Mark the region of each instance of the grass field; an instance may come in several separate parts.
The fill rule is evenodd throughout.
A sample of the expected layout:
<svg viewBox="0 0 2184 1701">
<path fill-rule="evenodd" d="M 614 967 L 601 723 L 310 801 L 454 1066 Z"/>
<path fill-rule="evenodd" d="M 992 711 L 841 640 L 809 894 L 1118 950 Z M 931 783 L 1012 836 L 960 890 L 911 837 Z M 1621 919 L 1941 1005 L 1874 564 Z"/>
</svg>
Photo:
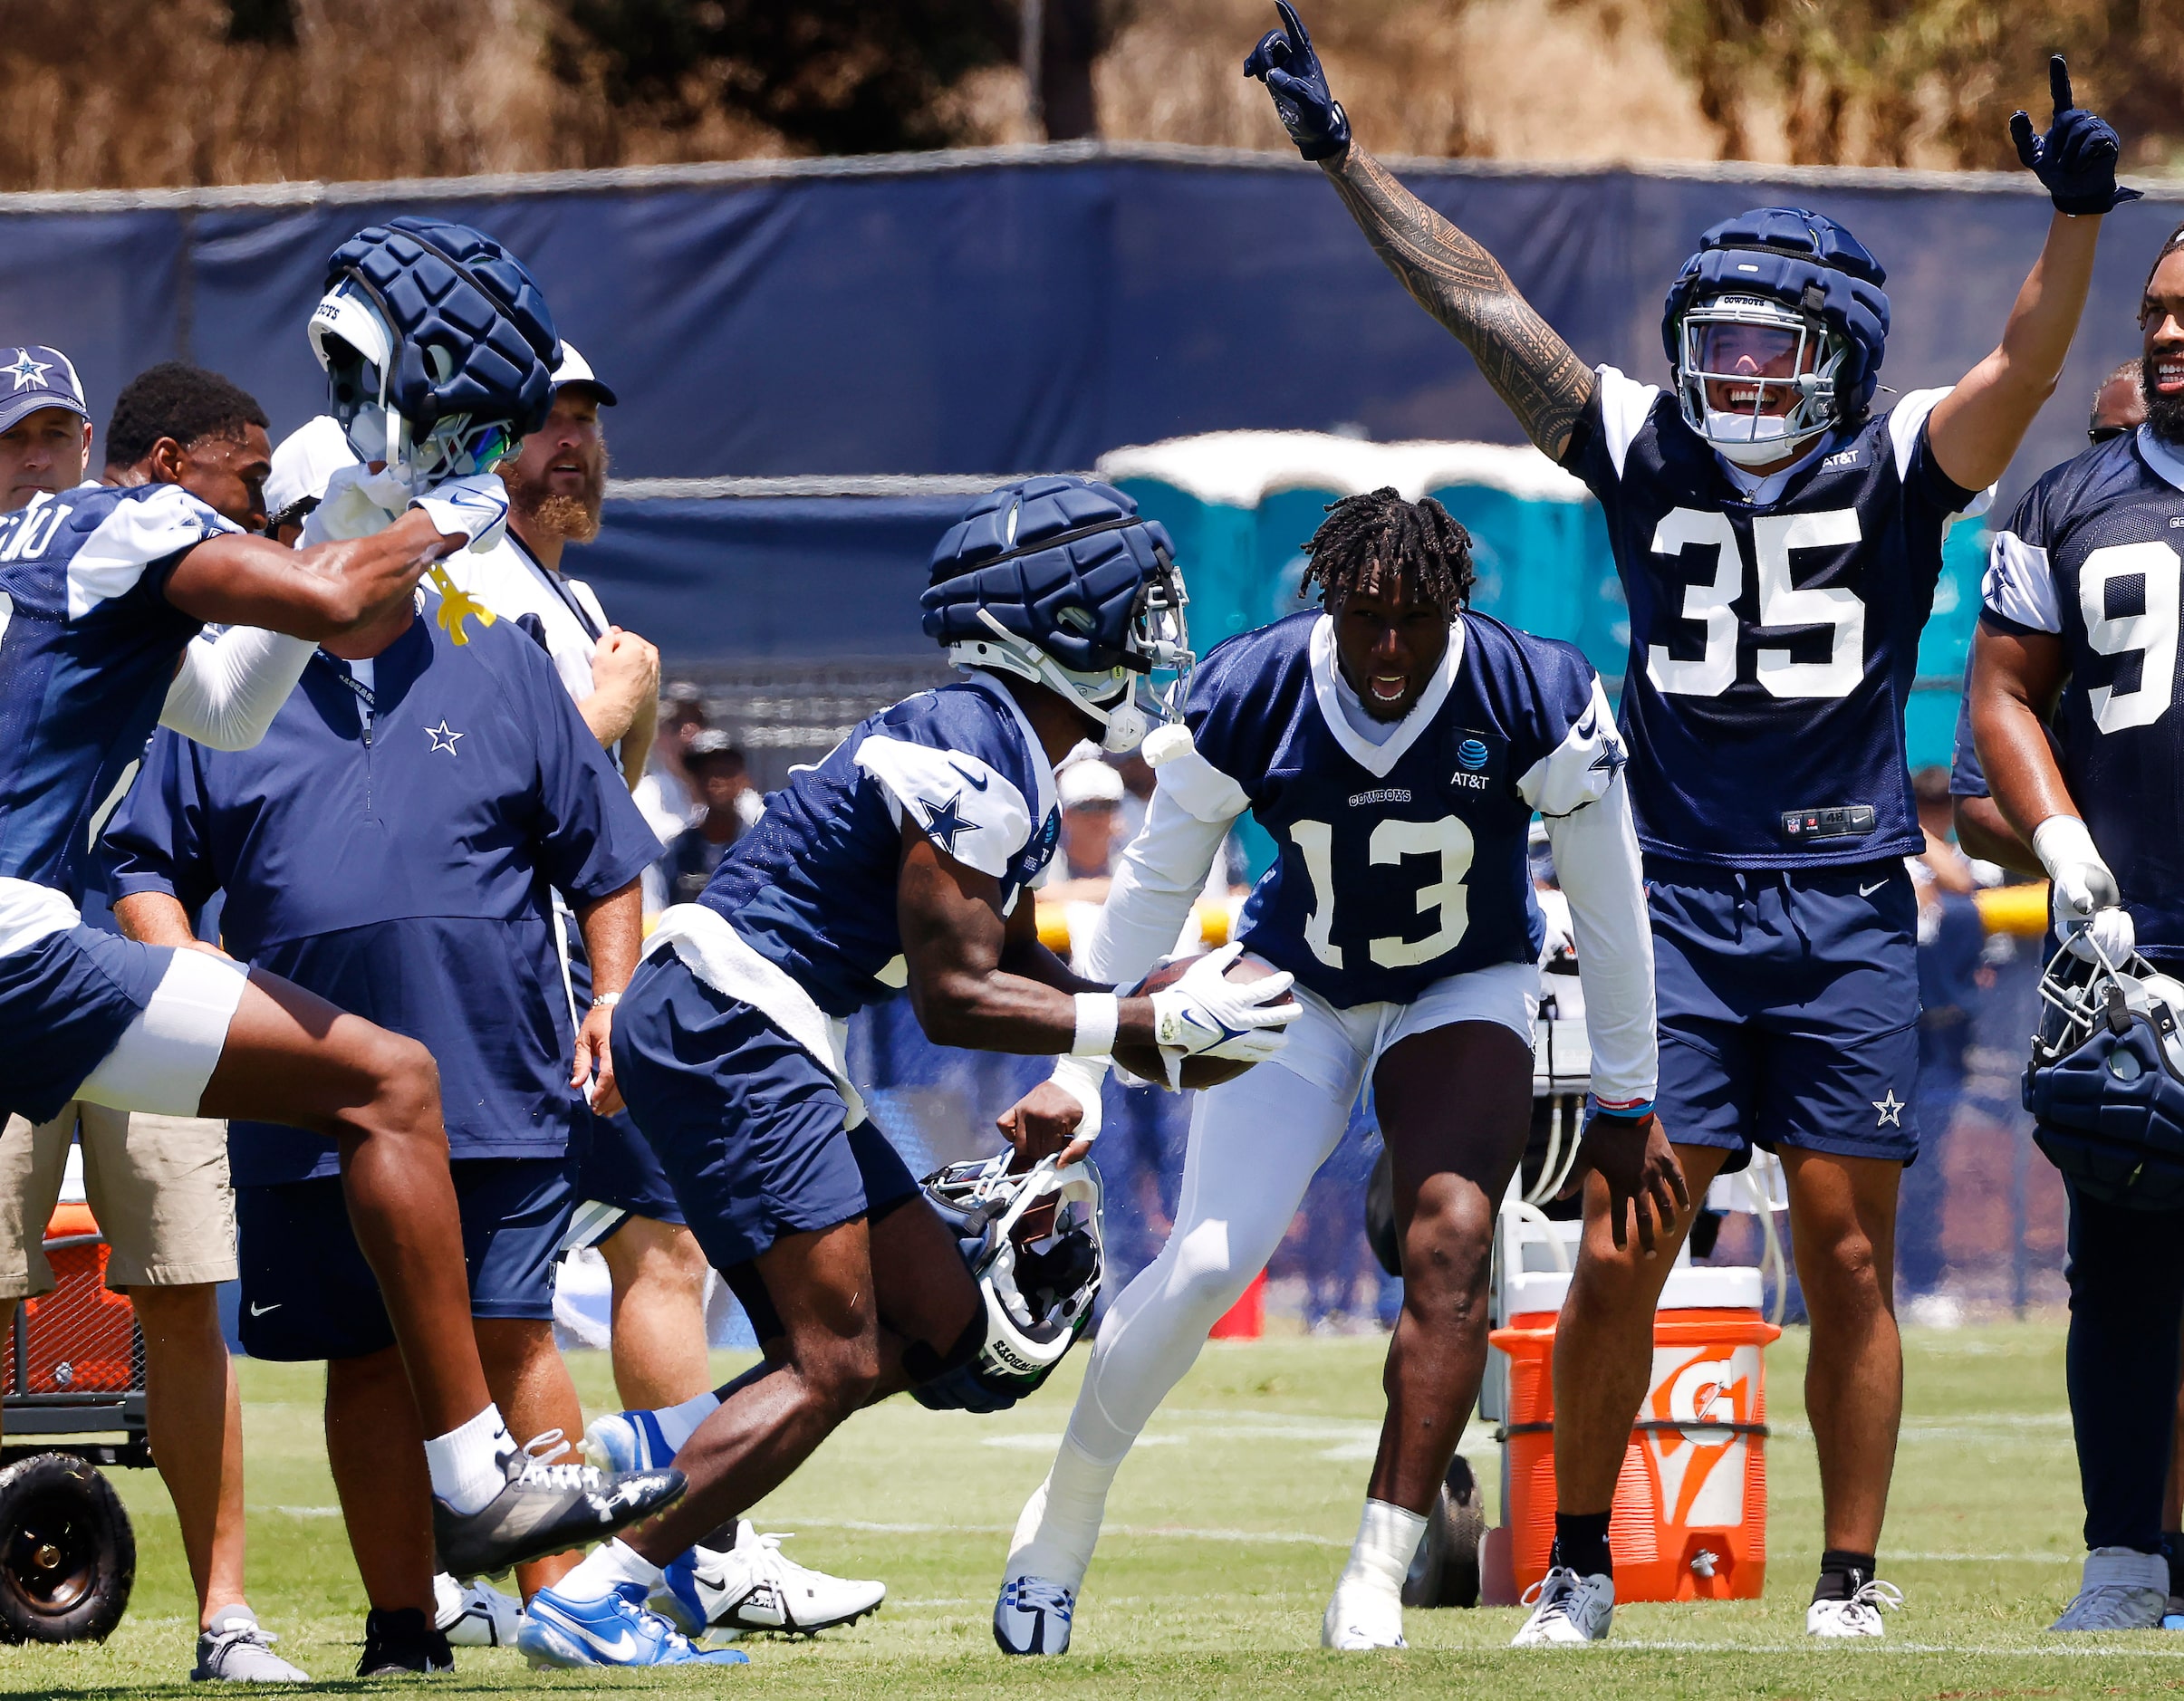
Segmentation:
<svg viewBox="0 0 2184 1701">
<path fill-rule="evenodd" d="M 1817 1647 L 1801 1630 L 1818 1542 L 1817 1483 L 1798 1392 L 1805 1341 L 1794 1330 L 1773 1350 L 1772 1567 L 1766 1598 L 1754 1604 L 1624 1608 L 1604 1649 L 1519 1653 L 1502 1647 L 1520 1619 L 1515 1610 L 1409 1613 L 1409 1651 L 1336 1658 L 1317 1648 L 1318 1619 L 1347 1546 L 1378 1424 L 1381 1341 L 1344 1339 L 1215 1344 L 1159 1417 L 1121 1479 L 1067 1659 L 1004 1662 L 986 1624 L 1007 1528 L 1044 1469 L 1073 1396 L 1080 1358 L 1039 1398 L 1000 1418 L 938 1417 L 900 1400 L 858 1419 L 758 1514 L 762 1528 L 797 1532 L 791 1554 L 845 1574 L 885 1577 L 892 1592 L 879 1618 L 808 1643 L 754 1642 L 751 1667 L 682 1678 L 530 1673 L 513 1651 L 466 1650 L 435 1693 L 458 1695 L 512 1689 L 680 1691 L 750 1684 L 779 1696 L 1371 1696 L 1462 1690 L 1512 1701 L 1524 1697 L 1978 1697 L 2155 1694 L 2184 1688 L 2184 1635 L 2063 1639 L 2044 1630 L 2076 1583 L 2078 1507 L 2057 1326 L 2018 1325 L 1910 1334 L 1908 1416 L 1882 1569 L 1908 1597 L 1881 1646 Z M 316 1370 L 245 1362 L 253 1600 L 289 1656 L 338 1689 L 378 1688 L 351 1678 L 362 1610 L 322 1457 Z M 194 1618 L 172 1517 L 155 1476 L 116 1472 L 136 1522 L 141 1561 L 131 1614 L 104 1648 L 0 1650 L 0 1696 L 187 1693 Z M 575 1359 L 588 1408 L 610 1398 L 602 1354 Z M 1467 1442 L 1489 1483 L 1496 1475 L 1492 1439 L 1476 1427 Z"/>
</svg>

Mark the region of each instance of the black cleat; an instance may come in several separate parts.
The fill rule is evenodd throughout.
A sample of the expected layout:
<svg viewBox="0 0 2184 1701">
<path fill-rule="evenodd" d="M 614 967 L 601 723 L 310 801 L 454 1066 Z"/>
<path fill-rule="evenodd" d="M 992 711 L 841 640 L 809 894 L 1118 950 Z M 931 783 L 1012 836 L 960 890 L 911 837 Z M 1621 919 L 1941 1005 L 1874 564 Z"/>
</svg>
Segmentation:
<svg viewBox="0 0 2184 1701">
<path fill-rule="evenodd" d="M 368 1611 L 363 1652 L 357 1667 L 358 1677 L 425 1675 L 453 1670 L 455 1662 L 448 1642 L 423 1611 L 414 1609 Z"/>
<path fill-rule="evenodd" d="M 529 1449 L 513 1450 L 503 1459 L 507 1485 L 476 1514 L 458 1514 L 436 1496 L 432 1511 L 439 1570 L 457 1577 L 491 1576 L 522 1562 L 601 1541 L 672 1504 L 684 1494 L 688 1479 L 672 1468 L 611 1474 L 583 1464 L 548 1462 L 568 1449 L 564 1445 L 543 1456 Z"/>
</svg>

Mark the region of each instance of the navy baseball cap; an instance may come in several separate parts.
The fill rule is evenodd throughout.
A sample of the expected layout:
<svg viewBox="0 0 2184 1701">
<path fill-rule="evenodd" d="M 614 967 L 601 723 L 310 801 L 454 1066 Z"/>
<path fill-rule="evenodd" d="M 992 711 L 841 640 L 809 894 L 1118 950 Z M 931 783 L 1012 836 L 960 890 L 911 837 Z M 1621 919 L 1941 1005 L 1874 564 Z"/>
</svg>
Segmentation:
<svg viewBox="0 0 2184 1701">
<path fill-rule="evenodd" d="M 82 385 L 72 363 L 59 350 L 41 345 L 16 346 L 0 345 L 0 431 L 9 429 L 33 412 L 48 408 L 61 408 L 90 420 Z"/>
</svg>

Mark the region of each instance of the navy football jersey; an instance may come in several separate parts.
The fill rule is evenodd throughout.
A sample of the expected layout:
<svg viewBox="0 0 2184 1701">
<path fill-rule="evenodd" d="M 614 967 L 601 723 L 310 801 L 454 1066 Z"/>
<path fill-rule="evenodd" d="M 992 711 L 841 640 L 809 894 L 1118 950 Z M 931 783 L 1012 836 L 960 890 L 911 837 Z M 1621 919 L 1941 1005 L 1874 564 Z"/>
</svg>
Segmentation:
<svg viewBox="0 0 2184 1701">
<path fill-rule="evenodd" d="M 126 489 L 90 485 L 36 497 L 25 508 L 0 516 L 0 883 L 12 879 L 74 893 L 89 859 L 91 826 L 129 764 L 140 757 L 160 713 L 178 660 L 201 623 L 166 601 L 165 581 L 182 553 L 211 535 L 238 529 L 177 485 L 154 485 Z M 8 904 L 0 890 L 0 931 Z"/>
<path fill-rule="evenodd" d="M 1534 811 L 1563 815 L 1601 796 L 1624 761 L 1609 707 L 1593 670 L 1573 646 L 1520 632 L 1468 610 L 1454 622 L 1447 659 L 1419 703 L 1382 744 L 1372 744 L 1343 710 L 1330 618 L 1306 610 L 1217 645 L 1194 674 L 1185 716 L 1197 754 L 1237 788 L 1280 851 L 1246 903 L 1238 935 L 1245 946 L 1335 1006 L 1413 999 L 1438 979 L 1503 963 L 1537 961 L 1544 937 L 1526 852 Z"/>
<path fill-rule="evenodd" d="M 2061 637 L 2070 675 L 2051 716 L 2061 771 L 2096 844 L 2118 879 L 2141 950 L 2174 958 L 2184 952 L 2184 713 L 2177 709 L 2179 623 L 2179 548 L 2184 546 L 2184 458 L 2142 427 L 2135 435 L 2102 444 L 2048 472 L 2032 487 L 1993 543 L 1984 591 L 1983 622 L 2007 631 L 2045 631 Z"/>
<path fill-rule="evenodd" d="M 1886 414 L 1826 437 L 1795 466 L 1765 478 L 1738 477 L 1684 421 L 1673 396 L 1605 367 L 1563 459 L 1602 502 L 1630 613 L 1630 658 L 1621 700 L 1637 831 L 1646 851 L 1682 860 L 1750 869 L 1849 864 L 1922 850 L 1904 752 L 1904 709 L 1915 675 L 1918 639 L 1931 610 L 1947 526 L 1981 501 L 1942 474 L 1929 450 L 1926 419 L 1947 390 L 1913 391 Z"/>
<path fill-rule="evenodd" d="M 974 672 L 967 680 L 915 696 L 861 723 L 820 764 L 798 769 L 719 865 L 698 901 L 721 913 L 748 943 L 796 980 L 825 1014 L 842 1018 L 905 985 L 896 899 L 903 824 L 907 818 L 951 857 L 999 880 L 1008 907 L 1052 858 L 1061 825 L 1053 771 L 1034 732 L 1012 697 L 992 677 Z"/>
</svg>

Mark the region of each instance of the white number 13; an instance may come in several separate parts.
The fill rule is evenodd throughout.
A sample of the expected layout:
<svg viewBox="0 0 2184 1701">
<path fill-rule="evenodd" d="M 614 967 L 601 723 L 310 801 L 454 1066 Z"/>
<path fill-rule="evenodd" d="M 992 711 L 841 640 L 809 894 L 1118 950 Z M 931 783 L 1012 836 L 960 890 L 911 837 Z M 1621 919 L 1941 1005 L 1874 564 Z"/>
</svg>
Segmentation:
<svg viewBox="0 0 2184 1701">
<path fill-rule="evenodd" d="M 1374 866 L 1398 864 L 1411 855 L 1438 857 L 1438 877 L 1421 885 L 1415 899 L 1419 916 L 1437 918 L 1432 932 L 1415 942 L 1398 936 L 1376 937 L 1366 942 L 1371 963 L 1384 968 L 1409 967 L 1430 962 L 1457 947 L 1467 928 L 1467 892 L 1465 886 L 1474 854 L 1475 838 L 1462 821 L 1450 815 L 1434 822 L 1388 819 L 1377 823 L 1368 842 L 1368 861 Z M 1304 925 L 1304 937 L 1314 956 L 1332 967 L 1342 968 L 1342 949 L 1332 942 L 1334 906 L 1331 824 L 1307 820 L 1291 822 L 1290 832 L 1303 860 L 1313 891 L 1313 908 Z"/>
</svg>

